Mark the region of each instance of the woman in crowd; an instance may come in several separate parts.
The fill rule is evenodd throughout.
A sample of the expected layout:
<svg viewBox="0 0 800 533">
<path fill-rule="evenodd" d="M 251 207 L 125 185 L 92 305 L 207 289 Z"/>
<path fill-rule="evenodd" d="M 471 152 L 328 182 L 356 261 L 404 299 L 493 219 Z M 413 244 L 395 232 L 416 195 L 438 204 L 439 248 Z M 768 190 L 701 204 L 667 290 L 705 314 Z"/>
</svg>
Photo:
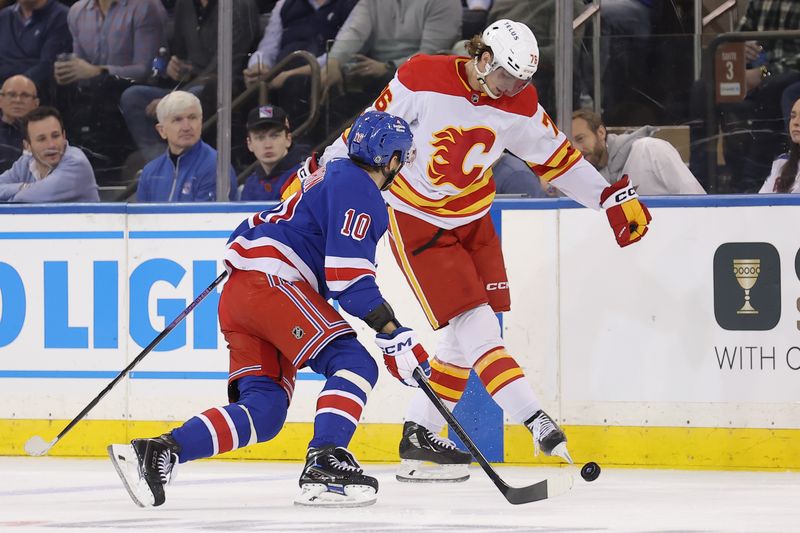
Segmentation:
<svg viewBox="0 0 800 533">
<path fill-rule="evenodd" d="M 798 163 L 800 159 L 800 99 L 797 99 L 792 106 L 789 121 L 789 128 L 790 146 L 788 152 L 780 156 L 773 162 L 770 173 L 759 192 L 764 193 L 800 193 L 800 180 L 798 180 Z"/>
</svg>

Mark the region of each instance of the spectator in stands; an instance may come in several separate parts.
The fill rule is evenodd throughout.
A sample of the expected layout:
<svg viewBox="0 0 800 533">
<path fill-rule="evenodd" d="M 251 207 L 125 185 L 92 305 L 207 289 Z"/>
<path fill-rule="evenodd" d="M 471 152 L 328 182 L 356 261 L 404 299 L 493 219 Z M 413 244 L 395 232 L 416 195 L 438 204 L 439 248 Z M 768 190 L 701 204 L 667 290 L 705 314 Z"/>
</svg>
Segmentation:
<svg viewBox="0 0 800 533">
<path fill-rule="evenodd" d="M 782 114 L 786 128 L 788 129 L 790 124 L 792 108 L 794 104 L 800 96 L 800 82 L 795 82 L 784 89 L 781 98 L 781 104 Z"/>
<path fill-rule="evenodd" d="M 202 110 L 200 101 L 194 94 L 184 91 L 174 91 L 160 100 L 156 110 L 158 119 L 157 130 L 168 146 L 164 154 L 149 162 L 143 169 L 139 179 L 136 197 L 138 202 L 185 202 L 214 201 L 216 197 L 216 169 L 217 151 L 201 140 Z M 236 194 L 236 178 L 233 168 L 229 168 L 231 185 L 229 199 L 234 199 Z"/>
<path fill-rule="evenodd" d="M 21 120 L 27 113 L 39 106 L 36 87 L 33 81 L 23 75 L 15 75 L 5 80 L 0 89 L 0 172 L 7 170 L 22 155 L 23 139 L 23 130 L 21 124 Z"/>
<path fill-rule="evenodd" d="M 57 58 L 54 69 L 56 83 L 62 86 L 59 90 L 59 105 L 63 109 L 67 131 L 73 143 L 86 148 L 99 179 L 102 184 L 120 179 L 120 168 L 133 148 L 119 108 L 121 93 L 134 82 L 144 81 L 150 71 L 153 59 L 164 40 L 166 12 L 160 0 L 80 0 L 69 9 L 68 22 L 73 39 L 73 54 Z"/>
<path fill-rule="evenodd" d="M 788 130 L 790 138 L 790 146 L 788 152 L 778 157 L 772 164 L 770 173 L 758 193 L 800 193 L 800 179 L 798 179 L 798 170 L 800 158 L 800 99 L 796 99 L 791 108 Z"/>
<path fill-rule="evenodd" d="M 460 34 L 461 28 L 462 10 L 459 0 L 400 0 L 396 2 L 382 2 L 378 0 L 361 0 L 355 7 L 337 36 L 329 53 L 326 84 L 329 87 L 341 80 L 343 67 L 347 76 L 362 81 L 374 97 L 393 76 L 398 66 L 417 53 L 434 53 L 450 49 Z"/>
<path fill-rule="evenodd" d="M 435 53 L 450 49 L 461 34 L 462 7 L 459 0 L 400 0 L 389 2 L 381 0 L 360 0 L 353 9 L 337 36 L 328 55 L 326 67 L 322 72 L 322 84 L 326 91 L 333 87 L 342 88 L 345 80 L 348 87 L 348 93 L 329 102 L 329 110 L 336 126 L 350 122 L 353 116 L 371 102 L 392 78 L 398 66 L 417 53 Z M 309 66 L 303 66 L 276 78 L 269 87 L 277 89 L 288 76 L 309 72 Z"/>
<path fill-rule="evenodd" d="M 57 0 L 20 0 L 15 4 L 0 10 L 0 83 L 17 74 L 23 74 L 34 81 L 43 97 L 47 94 L 51 87 L 54 60 L 58 54 L 71 51 L 72 39 L 67 23 L 68 8 Z"/>
<path fill-rule="evenodd" d="M 584 158 L 591 163 L 611 185 L 627 174 L 632 184 L 636 185 L 639 195 L 689 194 L 705 194 L 704 190 L 681 159 L 679 152 L 668 142 L 651 136 L 658 130 L 650 126 L 645 126 L 631 133 L 622 135 L 608 134 L 600 116 L 591 110 L 581 109 L 572 114 L 572 126 L 573 146 L 581 151 Z"/>
<path fill-rule="evenodd" d="M 800 80 L 800 39 L 778 39 L 759 42 L 749 41 L 745 43 L 745 57 L 747 64 L 745 75 L 747 93 L 743 102 L 732 104 L 721 104 L 717 110 L 721 117 L 726 165 L 731 175 L 731 191 L 736 192 L 754 192 L 758 190 L 761 178 L 769 172 L 770 164 L 782 150 L 786 128 L 781 107 L 781 98 L 785 89 Z M 800 30 L 800 3 L 795 0 L 750 0 L 736 31 Z M 704 183 L 707 178 L 706 144 L 702 141 L 717 142 L 716 137 L 705 140 L 705 102 L 703 90 L 693 90 L 693 116 L 691 169 Z"/>
<path fill-rule="evenodd" d="M 92 168 L 87 158 L 80 149 L 68 145 L 61 115 L 54 107 L 42 106 L 31 111 L 23 119 L 24 143 L 25 153 L 14 163 L 12 167 L 0 175 L 0 201 L 21 202 L 94 202 L 99 201 L 98 189 Z"/>
<path fill-rule="evenodd" d="M 170 45 L 170 58 L 163 78 L 152 80 L 156 85 L 136 85 L 125 90 L 120 101 L 121 111 L 134 142 L 148 159 L 163 150 L 163 146 L 155 129 L 156 109 L 160 99 L 176 88 L 191 92 L 206 102 L 214 102 L 205 108 L 212 109 L 216 108 L 218 3 L 214 0 L 176 0 L 174 17 L 175 25 Z M 254 45 L 259 35 L 257 6 L 253 0 L 232 0 L 233 43 L 233 73 L 241 72 L 247 55 Z M 147 61 L 149 66 L 156 53 L 155 49 Z M 234 84 L 241 81 L 236 77 Z"/>
<path fill-rule="evenodd" d="M 80 0 L 70 8 L 68 16 L 69 29 L 72 35 L 74 56 L 55 63 L 56 81 L 62 85 L 98 79 L 105 74 L 135 81 L 144 81 L 150 69 L 152 60 L 163 42 L 166 17 L 166 12 L 159 0 L 118 0 Z"/>
<path fill-rule="evenodd" d="M 647 80 L 647 49 L 648 39 L 652 34 L 652 11 L 657 0 L 603 0 L 601 4 L 601 25 L 600 70 L 602 82 L 602 106 L 604 114 L 612 125 L 625 122 L 630 104 L 636 91 L 642 92 Z"/>
<path fill-rule="evenodd" d="M 288 180 L 301 166 L 309 154 L 308 147 L 294 144 L 287 115 L 284 110 L 277 106 L 267 105 L 258 107 L 250 111 L 247 121 L 247 147 L 255 156 L 259 164 L 251 175 L 247 178 L 239 198 L 244 201 L 280 201 L 282 189 Z"/>
<path fill-rule="evenodd" d="M 326 64 L 328 43 L 334 39 L 358 0 L 278 0 L 272 12 L 257 50 L 251 56 L 244 74 L 245 84 L 249 87 L 266 77 L 271 69 L 286 56 L 297 50 L 305 50 L 316 56 L 321 68 Z M 297 124 L 308 111 L 309 78 L 306 70 L 301 72 L 293 71 L 289 68 L 272 82 L 273 90 L 269 100 L 282 106 Z"/>
</svg>

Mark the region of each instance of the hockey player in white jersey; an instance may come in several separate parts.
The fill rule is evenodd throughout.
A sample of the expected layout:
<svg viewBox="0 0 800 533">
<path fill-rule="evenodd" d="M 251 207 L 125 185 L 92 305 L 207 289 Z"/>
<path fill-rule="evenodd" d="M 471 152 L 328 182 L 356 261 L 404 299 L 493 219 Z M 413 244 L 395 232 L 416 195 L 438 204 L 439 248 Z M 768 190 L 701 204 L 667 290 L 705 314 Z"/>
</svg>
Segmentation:
<svg viewBox="0 0 800 533">
<path fill-rule="evenodd" d="M 495 313 L 510 310 L 510 293 L 500 243 L 488 212 L 495 195 L 491 166 L 505 149 L 527 162 L 536 174 L 588 208 L 604 209 L 619 247 L 636 242 L 647 232 L 650 216 L 626 178 L 609 187 L 597 171 L 580 156 L 539 103 L 532 78 L 538 67 L 539 53 L 535 37 L 527 25 L 509 20 L 498 20 L 468 44 L 470 57 L 416 55 L 406 62 L 371 107 L 405 118 L 414 132 L 418 158 L 403 169 L 384 196 L 388 204 L 392 251 L 433 329 L 445 328 L 432 363 L 431 386 L 451 409 L 459 401 L 472 369 L 507 417 L 524 424 L 532 433 L 534 449 L 571 461 L 566 436 L 554 419 L 547 415 L 518 363 L 505 347 Z M 445 422 L 423 393 L 418 390 L 408 410 L 399 449 L 402 464 L 397 476 L 402 481 L 431 480 L 459 481 L 467 479 L 470 456 L 437 435 Z M 323 163 L 346 153 L 347 132 L 323 154 Z"/>
</svg>

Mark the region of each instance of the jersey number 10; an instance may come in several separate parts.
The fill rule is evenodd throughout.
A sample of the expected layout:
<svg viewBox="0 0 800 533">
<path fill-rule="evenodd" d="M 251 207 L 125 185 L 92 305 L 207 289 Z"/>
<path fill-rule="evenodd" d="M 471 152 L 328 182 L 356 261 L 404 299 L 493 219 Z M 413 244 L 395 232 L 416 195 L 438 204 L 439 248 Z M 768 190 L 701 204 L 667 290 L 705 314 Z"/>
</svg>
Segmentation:
<svg viewBox="0 0 800 533">
<path fill-rule="evenodd" d="M 351 237 L 358 241 L 363 240 L 367 233 L 372 218 L 367 214 L 361 213 L 356 216 L 354 209 L 348 209 L 345 214 L 345 220 L 340 232 L 343 236 Z"/>
</svg>

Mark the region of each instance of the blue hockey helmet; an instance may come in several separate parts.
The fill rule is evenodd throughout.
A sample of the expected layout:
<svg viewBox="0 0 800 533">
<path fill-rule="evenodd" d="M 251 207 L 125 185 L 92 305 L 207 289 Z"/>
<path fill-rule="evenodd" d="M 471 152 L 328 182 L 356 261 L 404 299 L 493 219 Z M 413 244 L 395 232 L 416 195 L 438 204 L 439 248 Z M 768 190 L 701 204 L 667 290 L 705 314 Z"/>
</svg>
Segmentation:
<svg viewBox="0 0 800 533">
<path fill-rule="evenodd" d="M 400 151 L 400 162 L 404 164 L 410 162 L 413 152 L 413 136 L 409 124 L 403 119 L 381 111 L 369 111 L 358 117 L 353 124 L 348 135 L 348 154 L 351 159 L 375 167 L 381 167 L 388 164 L 394 154 Z"/>
</svg>

